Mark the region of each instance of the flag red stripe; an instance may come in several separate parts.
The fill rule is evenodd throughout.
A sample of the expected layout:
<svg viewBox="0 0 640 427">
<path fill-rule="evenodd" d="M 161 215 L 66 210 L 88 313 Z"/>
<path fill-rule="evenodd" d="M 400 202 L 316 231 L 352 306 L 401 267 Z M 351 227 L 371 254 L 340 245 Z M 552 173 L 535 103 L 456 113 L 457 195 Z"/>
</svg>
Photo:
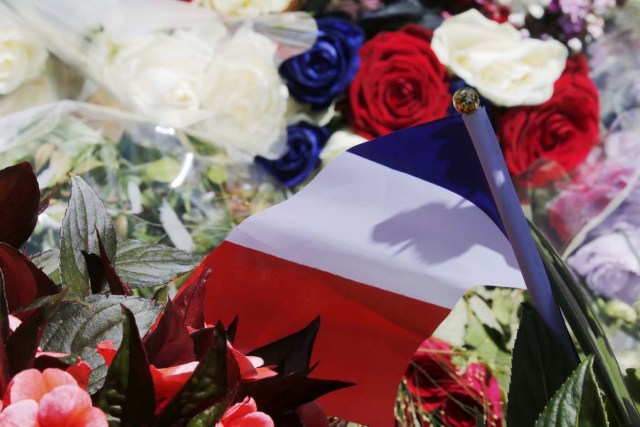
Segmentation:
<svg viewBox="0 0 640 427">
<path fill-rule="evenodd" d="M 317 315 L 321 315 L 321 326 L 314 350 L 312 362 L 321 362 L 312 375 L 319 378 L 336 379 L 354 382 L 359 386 L 335 392 L 322 399 L 321 403 L 328 413 L 338 416 L 348 414 L 352 421 L 372 426 L 392 426 L 395 392 L 409 360 L 420 343 L 431 334 L 451 310 L 350 280 L 225 241 L 200 266 L 213 266 L 213 271 L 208 280 L 205 302 L 206 320 L 211 323 L 221 320 L 227 324 L 238 314 L 240 320 L 235 346 L 243 350 L 250 350 L 305 327 Z M 368 390 L 366 401 L 362 397 L 361 388 Z"/>
</svg>

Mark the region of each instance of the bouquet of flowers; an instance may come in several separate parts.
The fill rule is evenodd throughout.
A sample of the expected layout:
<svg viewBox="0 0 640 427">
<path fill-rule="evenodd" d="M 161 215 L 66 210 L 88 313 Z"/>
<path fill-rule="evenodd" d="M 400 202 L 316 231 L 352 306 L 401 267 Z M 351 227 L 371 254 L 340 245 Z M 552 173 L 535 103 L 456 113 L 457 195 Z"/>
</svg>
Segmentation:
<svg viewBox="0 0 640 427">
<path fill-rule="evenodd" d="M 8 20 L 32 31 L 28 34 L 88 77 L 81 99 L 134 110 L 134 114 L 82 104 L 64 103 L 1 119 L 0 162 L 4 167 L 23 160 L 33 161 L 41 189 L 56 187 L 38 227 L 52 224 L 48 231 L 35 230 L 34 247 L 55 247 L 59 237 L 52 230 L 64 224 L 62 207 L 73 194 L 73 184 L 65 177 L 68 171 L 80 175 L 98 191 L 116 222 L 117 235 L 202 253 L 217 244 L 232 226 L 249 214 L 301 188 L 319 168 L 341 152 L 363 141 L 451 114 L 450 95 L 464 85 L 474 86 L 488 109 L 508 167 L 529 216 L 567 260 L 614 329 L 626 332 L 613 343 L 630 350 L 636 345 L 640 270 L 635 200 L 638 180 L 636 137 L 638 12 L 633 0 L 620 11 L 611 0 L 535 0 L 526 2 L 483 0 L 346 0 L 270 1 L 179 0 L 87 1 L 80 5 L 64 0 L 1 0 L 0 5 Z M 398 413 L 417 404 L 419 422 L 430 425 L 445 422 L 475 423 L 475 408 L 482 408 L 487 425 L 500 425 L 506 418 L 497 401 L 506 399 L 508 371 L 500 371 L 513 349 L 520 297 L 482 291 L 465 301 L 464 332 L 441 333 L 454 347 L 435 341 L 426 342 L 414 365 L 447 367 L 441 390 L 409 370 L 403 396 L 414 396 Z M 442 393 L 468 403 L 455 406 Z M 446 352 L 446 357 L 432 357 L 435 348 Z M 12 92 L 29 83 L 10 84 Z M 624 367 L 638 366 L 638 361 L 630 359 Z M 31 83 L 35 73 L 21 73 Z"/>
</svg>

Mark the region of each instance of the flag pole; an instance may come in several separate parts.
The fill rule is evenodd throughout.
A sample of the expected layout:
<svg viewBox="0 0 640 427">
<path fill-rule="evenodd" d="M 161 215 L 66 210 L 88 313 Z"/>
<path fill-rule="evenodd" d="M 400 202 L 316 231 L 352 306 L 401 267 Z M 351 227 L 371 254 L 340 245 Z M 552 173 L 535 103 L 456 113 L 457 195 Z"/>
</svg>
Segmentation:
<svg viewBox="0 0 640 427">
<path fill-rule="evenodd" d="M 542 260 L 531 234 L 528 224 L 522 211 L 518 197 L 509 175 L 497 138 L 484 108 L 479 106 L 479 97 L 476 91 L 467 87 L 457 91 L 453 98 L 454 107 L 461 113 L 468 132 L 471 138 L 502 220 L 508 238 L 512 247 L 523 277 L 533 306 L 541 316 L 549 328 L 554 331 L 572 355 L 577 355 L 559 307 L 553 296 L 549 280 L 543 265 Z"/>
</svg>

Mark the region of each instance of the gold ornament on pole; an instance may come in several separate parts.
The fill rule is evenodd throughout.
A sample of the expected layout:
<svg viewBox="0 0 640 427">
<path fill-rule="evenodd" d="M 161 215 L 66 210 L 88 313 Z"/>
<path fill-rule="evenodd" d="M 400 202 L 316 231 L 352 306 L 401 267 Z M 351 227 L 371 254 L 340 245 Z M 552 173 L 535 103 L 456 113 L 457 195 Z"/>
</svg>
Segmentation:
<svg viewBox="0 0 640 427">
<path fill-rule="evenodd" d="M 465 87 L 456 91 L 453 96 L 453 105 L 457 111 L 463 114 L 468 114 L 476 112 L 479 108 L 480 102 L 478 93 L 473 89 L 469 87 Z"/>
</svg>

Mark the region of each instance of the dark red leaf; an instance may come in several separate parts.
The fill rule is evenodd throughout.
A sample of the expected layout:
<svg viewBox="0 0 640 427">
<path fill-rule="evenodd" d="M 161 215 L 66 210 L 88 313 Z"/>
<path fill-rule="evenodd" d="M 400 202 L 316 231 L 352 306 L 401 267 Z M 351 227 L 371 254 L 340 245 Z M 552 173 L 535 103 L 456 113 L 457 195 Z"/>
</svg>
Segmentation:
<svg viewBox="0 0 640 427">
<path fill-rule="evenodd" d="M 25 162 L 0 170 L 0 242 L 4 242 L 16 248 L 20 248 L 28 239 L 36 226 L 40 201 L 40 193 L 37 180 L 30 163 Z"/>
<path fill-rule="evenodd" d="M 45 327 L 48 321 L 57 311 L 66 293 L 62 293 L 46 298 L 39 307 L 32 312 L 7 339 L 5 348 L 10 370 L 12 376 L 23 370 L 28 369 L 33 367 L 37 350 Z"/>
<path fill-rule="evenodd" d="M 194 346 L 194 354 L 197 361 L 200 361 L 209 350 L 214 341 L 215 335 L 215 330 L 212 328 L 204 328 L 193 332 L 192 332 L 190 336 L 193 342 Z"/>
<path fill-rule="evenodd" d="M 236 332 L 237 332 L 238 322 L 239 321 L 238 316 L 235 316 L 233 320 L 229 325 L 226 332 L 228 341 L 232 344 L 234 343 Z"/>
<path fill-rule="evenodd" d="M 175 308 L 170 298 L 166 304 L 165 309 L 155 329 L 146 336 L 143 341 L 149 362 L 157 368 L 165 368 L 195 361 L 194 348 L 194 344 L 185 325 L 184 326 L 182 318 Z"/>
<path fill-rule="evenodd" d="M 211 267 L 206 267 L 201 271 L 197 270 L 194 274 L 199 274 L 189 284 L 182 287 L 174 299 L 176 309 L 180 314 L 184 320 L 184 324 L 194 329 L 200 329 L 204 327 L 204 302 L 207 280 L 212 271 Z"/>
<path fill-rule="evenodd" d="M 295 333 L 257 349 L 252 351 L 247 355 L 261 357 L 267 366 L 275 365 L 278 373 L 285 375 L 293 373 L 308 372 L 314 342 L 318 332 L 320 324 L 320 318 L 318 317 L 303 329 Z"/>
<path fill-rule="evenodd" d="M 91 294 L 100 294 L 103 288 L 106 281 L 105 274 L 100 256 L 92 253 L 88 253 L 82 249 L 81 253 L 84 257 L 87 268 L 87 272 L 89 276 L 89 281 L 91 289 Z"/>
<path fill-rule="evenodd" d="M 277 419 L 287 413 L 295 411 L 300 405 L 311 402 L 328 393 L 353 385 L 352 383 L 330 380 L 309 378 L 302 374 L 292 374 L 292 375 L 272 377 L 253 382 L 242 383 L 239 397 L 250 396 L 255 399 L 257 406 L 260 410 L 269 414 L 272 418 Z"/>
<path fill-rule="evenodd" d="M 22 322 L 9 338 L 7 342 L 6 349 L 7 357 L 9 364 L 11 377 L 23 370 L 32 368 L 34 363 L 35 357 L 45 324 L 45 314 L 43 309 L 38 309 Z"/>
<path fill-rule="evenodd" d="M 9 382 L 11 377 L 10 372 L 9 363 L 5 348 L 5 339 L 0 333 L 0 395 L 4 395 L 4 393 Z M 5 319 L 0 319 L 1 324 L 0 327 L 4 328 L 6 323 L 8 323 L 8 318 L 3 318 Z"/>
<path fill-rule="evenodd" d="M 40 270 L 25 256 L 13 247 L 5 243 L 0 243 L 0 271 L 3 275 L 5 292 L 8 310 L 12 312 L 32 302 L 37 298 L 56 294 L 57 290 L 53 281 L 44 273 Z"/>
<path fill-rule="evenodd" d="M 54 356 L 45 354 L 41 354 L 35 359 L 33 368 L 43 371 L 48 368 L 55 368 L 65 370 L 71 366 L 75 365 L 78 361 L 78 357 L 73 355 Z"/>
<path fill-rule="evenodd" d="M 105 276 L 112 295 L 123 295 L 130 296 L 132 293 L 128 286 L 121 280 L 115 269 L 115 267 L 111 261 L 101 238 L 99 231 L 96 228 L 97 237 L 99 246 L 100 258 Z"/>
</svg>

